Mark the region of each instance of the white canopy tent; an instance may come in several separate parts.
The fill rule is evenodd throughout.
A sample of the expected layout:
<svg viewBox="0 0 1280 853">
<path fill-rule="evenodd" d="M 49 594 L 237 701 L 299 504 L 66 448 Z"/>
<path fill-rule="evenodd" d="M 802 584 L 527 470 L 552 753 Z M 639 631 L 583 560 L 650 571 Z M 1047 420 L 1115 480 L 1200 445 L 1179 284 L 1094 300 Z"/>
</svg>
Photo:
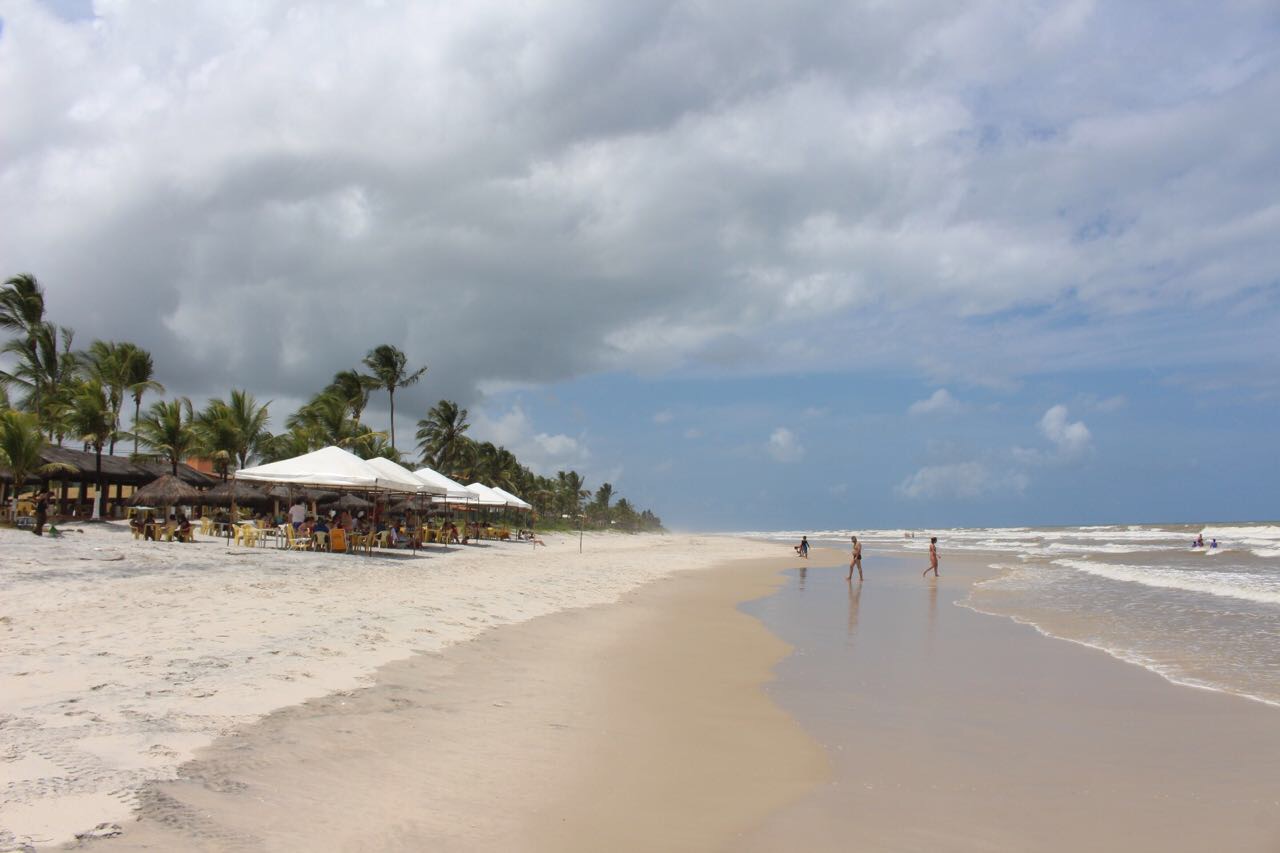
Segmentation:
<svg viewBox="0 0 1280 853">
<path fill-rule="evenodd" d="M 482 507 L 507 507 L 509 499 L 496 492 L 489 487 L 477 482 L 469 484 L 465 487 L 479 496 L 478 504 Z"/>
<path fill-rule="evenodd" d="M 507 500 L 509 507 L 525 510 L 532 510 L 533 508 L 531 504 L 499 487 L 492 487 L 491 491 Z"/>
<path fill-rule="evenodd" d="M 429 483 L 439 486 L 445 490 L 444 496 L 435 498 L 434 502 L 443 504 L 448 503 L 474 504 L 478 502 L 478 495 L 470 490 L 465 486 L 438 472 L 428 467 L 423 467 L 411 472 L 416 476 Z"/>
<path fill-rule="evenodd" d="M 388 477 L 392 477 L 406 481 L 418 483 L 420 487 L 418 493 L 423 495 L 438 496 L 446 495 L 447 491 L 445 487 L 430 482 L 404 467 L 384 457 L 377 457 L 365 461 L 371 466 L 377 469 Z"/>
<path fill-rule="evenodd" d="M 257 482 L 264 482 L 335 489 L 372 490 L 415 494 L 422 493 L 426 485 L 416 478 L 406 479 L 379 469 L 353 454 L 336 446 L 330 446 L 298 457 L 243 469 L 233 475 L 233 479 Z"/>
</svg>

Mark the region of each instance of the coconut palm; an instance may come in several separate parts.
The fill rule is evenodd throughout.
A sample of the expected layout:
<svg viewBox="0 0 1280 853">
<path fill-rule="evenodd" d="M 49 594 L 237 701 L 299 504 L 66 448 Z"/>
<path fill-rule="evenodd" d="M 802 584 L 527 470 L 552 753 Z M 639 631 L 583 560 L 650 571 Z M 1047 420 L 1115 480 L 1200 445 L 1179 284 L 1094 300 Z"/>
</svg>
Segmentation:
<svg viewBox="0 0 1280 853">
<path fill-rule="evenodd" d="M 29 342 L 33 340 L 36 330 L 44 321 L 45 306 L 43 289 L 34 276 L 27 274 L 21 274 L 8 278 L 0 290 L 0 328 L 17 333 L 18 337 Z"/>
<path fill-rule="evenodd" d="M 9 471 L 12 478 L 16 513 L 16 499 L 29 475 L 37 471 L 43 463 L 41 456 L 45 444 L 38 420 L 34 415 L 11 410 L 0 411 L 0 465 Z"/>
<path fill-rule="evenodd" d="M 419 420 L 416 436 L 421 454 L 422 463 L 440 471 L 452 468 L 463 451 L 463 446 L 468 440 L 465 434 L 471 425 L 467 422 L 468 411 L 452 401 L 441 400 L 427 412 L 427 418 Z"/>
<path fill-rule="evenodd" d="M 324 390 L 346 401 L 354 421 L 359 424 L 364 408 L 367 406 L 370 392 L 382 386 L 379 380 L 352 370 L 344 370 L 335 374 L 330 385 Z"/>
<path fill-rule="evenodd" d="M 178 464 L 199 446 L 199 438 L 193 424 L 195 419 L 191 401 L 183 396 L 170 402 L 158 401 L 151 406 L 147 414 L 139 418 L 135 434 L 142 442 L 171 464 L 171 472 L 176 476 Z"/>
<path fill-rule="evenodd" d="M 120 414 L 126 393 L 129 389 L 130 367 L 129 363 L 136 348 L 133 344 L 95 340 L 81 357 L 87 372 L 101 383 L 106 392 L 112 419 L 112 433 L 108 445 L 108 453 L 114 456 L 114 447 L 120 431 Z"/>
<path fill-rule="evenodd" d="M 603 483 L 595 492 L 593 507 L 595 511 L 603 518 L 609 518 L 610 503 L 614 492 L 612 485 L 608 483 Z"/>
<path fill-rule="evenodd" d="M 135 434 L 140 417 L 142 397 L 149 392 L 161 394 L 165 393 L 165 387 L 154 378 L 154 364 L 151 354 L 146 350 L 129 343 L 123 345 L 124 351 L 126 389 L 135 403 L 135 413 L 133 421 Z M 138 449 L 136 433 L 134 439 L 134 454 Z"/>
<path fill-rule="evenodd" d="M 95 489 L 98 496 L 104 495 L 101 464 L 102 450 L 110 439 L 113 432 L 110 408 L 106 392 L 100 382 L 92 378 L 80 382 L 70 394 L 66 419 L 68 431 L 93 448 L 95 455 Z"/>
<path fill-rule="evenodd" d="M 584 478 L 575 471 L 558 471 L 557 476 L 557 489 L 563 510 L 575 515 L 580 513 L 583 499 L 591 494 L 584 488 L 585 484 Z"/>
<path fill-rule="evenodd" d="M 247 467 L 250 457 L 256 455 L 268 434 L 269 404 L 258 405 L 254 396 L 246 390 L 232 389 L 228 400 L 212 399 L 198 417 L 196 427 L 204 447 L 212 453 L 225 452 L 242 468 Z"/>
<path fill-rule="evenodd" d="M 394 393 L 399 388 L 409 387 L 417 383 L 427 370 L 426 366 L 411 372 L 406 368 L 407 358 L 402 351 L 391 345 L 383 344 L 370 351 L 363 360 L 363 364 L 368 367 L 381 388 L 386 389 L 389 395 L 391 429 L 391 446 L 395 449 L 395 422 Z"/>
</svg>

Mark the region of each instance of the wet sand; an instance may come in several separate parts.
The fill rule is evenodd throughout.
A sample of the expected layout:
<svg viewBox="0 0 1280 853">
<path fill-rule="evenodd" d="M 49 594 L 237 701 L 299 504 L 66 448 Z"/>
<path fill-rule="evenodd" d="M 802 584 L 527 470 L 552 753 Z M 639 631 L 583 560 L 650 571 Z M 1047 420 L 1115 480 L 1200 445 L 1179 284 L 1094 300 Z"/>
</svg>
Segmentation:
<svg viewBox="0 0 1280 853">
<path fill-rule="evenodd" d="M 143 792 L 141 821 L 126 826 L 124 836 L 93 844 L 100 850 L 656 850 L 709 850 L 730 846 L 764 816 L 794 800 L 826 778 L 827 760 L 815 743 L 763 693 L 762 686 L 789 649 L 757 621 L 736 609 L 737 602 L 766 594 L 784 580 L 780 560 L 757 560 L 672 575 L 630 594 L 620 603 L 565 612 L 489 631 L 476 640 L 383 667 L 374 686 L 283 710 L 214 744 L 183 768 L 180 781 L 154 785 Z"/>
<path fill-rule="evenodd" d="M 940 581 L 921 579 L 922 557 L 864 559 L 866 582 L 846 584 L 847 557 L 818 551 L 808 570 L 789 572 L 790 581 L 777 595 L 746 607 L 796 648 L 768 690 L 823 744 L 833 763 L 833 778 L 810 796 L 770 817 L 736 850 L 1012 851 L 1280 851 L 1280 709 L 1235 696 L 1181 686 L 1094 649 L 1044 636 L 1028 626 L 956 606 L 974 580 L 991 574 L 981 557 L 944 558 Z"/>
</svg>

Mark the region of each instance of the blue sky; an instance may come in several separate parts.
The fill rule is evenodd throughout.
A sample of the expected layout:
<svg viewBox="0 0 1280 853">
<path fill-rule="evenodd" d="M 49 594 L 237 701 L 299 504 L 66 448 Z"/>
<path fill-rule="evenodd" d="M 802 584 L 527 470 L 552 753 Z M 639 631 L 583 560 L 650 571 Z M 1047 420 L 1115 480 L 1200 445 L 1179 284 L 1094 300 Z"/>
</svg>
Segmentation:
<svg viewBox="0 0 1280 853">
<path fill-rule="evenodd" d="M 476 437 L 503 442 L 540 473 L 573 467 L 686 528 L 832 527 L 1275 518 L 1280 377 L 1280 110 L 1280 8 L 1272 2 L 814 2 L 713 5 L 657 0 L 612 3 L 188 2 L 0 0 L 0 273 L 34 272 L 47 288 L 53 318 L 92 338 L 131 339 L 153 351 L 169 391 L 200 400 L 245 386 L 283 415 L 378 343 L 395 343 L 429 374 L 397 398 L 401 437 L 432 402 L 446 396 L 470 408 Z M 368 420 L 386 426 L 386 403 L 376 396 Z"/>
</svg>

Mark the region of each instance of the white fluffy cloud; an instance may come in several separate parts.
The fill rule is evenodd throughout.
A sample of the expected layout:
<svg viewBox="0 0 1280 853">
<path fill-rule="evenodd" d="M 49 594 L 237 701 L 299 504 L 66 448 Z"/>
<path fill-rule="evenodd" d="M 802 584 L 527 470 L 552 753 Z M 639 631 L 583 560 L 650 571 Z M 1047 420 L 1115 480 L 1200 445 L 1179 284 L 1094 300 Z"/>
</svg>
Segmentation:
<svg viewBox="0 0 1280 853">
<path fill-rule="evenodd" d="M 1092 444 L 1092 436 L 1086 425 L 1081 421 L 1068 421 L 1068 407 L 1059 403 L 1047 410 L 1039 422 L 1040 431 L 1055 447 L 1060 454 L 1070 457 L 1079 455 L 1089 450 Z"/>
<path fill-rule="evenodd" d="M 480 411 L 472 413 L 472 428 L 469 435 L 479 441 L 488 441 L 508 448 L 526 465 L 536 473 L 548 476 L 561 469 L 582 469 L 591 457 L 590 451 L 581 439 L 563 434 L 551 434 L 537 431 L 529 417 L 520 405 L 516 404 L 511 409 L 496 416 Z"/>
<path fill-rule="evenodd" d="M 1020 493 L 1028 486 L 1029 480 L 1023 472 L 996 470 L 986 463 L 978 461 L 966 461 L 953 463 L 925 466 L 903 480 L 897 487 L 898 494 L 906 498 L 916 500 L 953 499 L 973 499 L 996 493 Z"/>
<path fill-rule="evenodd" d="M 670 424 L 674 420 L 674 416 L 672 412 L 668 410 L 663 410 L 656 413 L 652 416 L 653 423 L 660 425 Z"/>
<path fill-rule="evenodd" d="M 777 461 L 785 463 L 799 461 L 804 457 L 805 449 L 793 432 L 785 427 L 778 427 L 771 433 L 767 445 L 767 449 L 770 456 Z"/>
<path fill-rule="evenodd" d="M 945 414 L 958 413 L 962 408 L 961 403 L 944 388 L 939 388 L 931 396 L 923 400 L 916 401 L 909 406 L 908 413 L 912 415 Z"/>
</svg>

